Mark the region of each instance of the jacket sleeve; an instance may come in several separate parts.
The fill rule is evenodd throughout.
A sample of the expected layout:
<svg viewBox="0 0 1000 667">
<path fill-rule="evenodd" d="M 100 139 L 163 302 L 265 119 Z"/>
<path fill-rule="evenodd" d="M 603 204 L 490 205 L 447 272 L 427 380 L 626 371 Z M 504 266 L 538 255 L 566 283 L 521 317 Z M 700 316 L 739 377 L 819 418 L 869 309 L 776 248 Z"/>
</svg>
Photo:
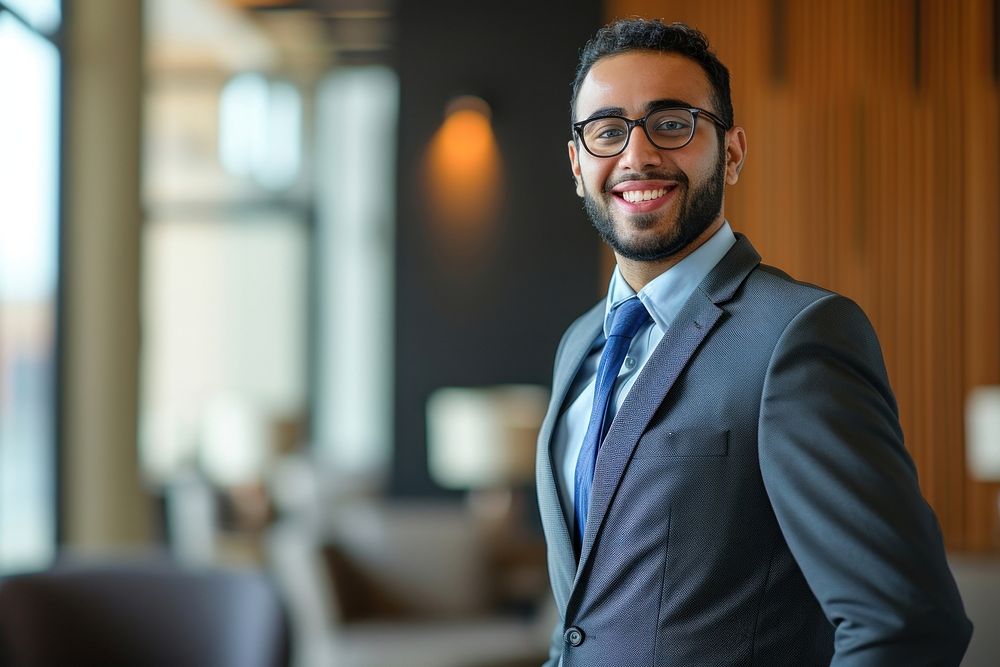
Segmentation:
<svg viewBox="0 0 1000 667">
<path fill-rule="evenodd" d="M 557 667 L 560 663 L 563 647 L 563 632 L 562 628 L 563 624 L 561 619 L 557 618 L 550 640 L 548 660 L 544 663 L 542 667 Z"/>
<path fill-rule="evenodd" d="M 830 294 L 807 306 L 789 323 L 775 347 L 764 384 L 759 425 L 759 456 L 763 480 L 785 540 L 835 631 L 834 667 L 959 665 L 972 631 L 946 560 L 942 537 L 934 513 L 921 496 L 913 463 L 904 446 L 896 408 L 877 338 L 866 316 L 851 300 Z"/>
<path fill-rule="evenodd" d="M 563 647 L 563 622 L 560 615 L 556 613 L 556 618 L 549 642 L 549 657 L 542 667 L 558 667 L 560 663 Z M 553 385 L 555 374 L 559 366 L 565 346 L 572 330 L 572 326 L 566 330 L 561 338 L 556 350 L 553 366 Z M 544 446 L 544 443 L 539 442 L 538 447 Z M 549 544 L 548 548 L 552 548 Z"/>
</svg>

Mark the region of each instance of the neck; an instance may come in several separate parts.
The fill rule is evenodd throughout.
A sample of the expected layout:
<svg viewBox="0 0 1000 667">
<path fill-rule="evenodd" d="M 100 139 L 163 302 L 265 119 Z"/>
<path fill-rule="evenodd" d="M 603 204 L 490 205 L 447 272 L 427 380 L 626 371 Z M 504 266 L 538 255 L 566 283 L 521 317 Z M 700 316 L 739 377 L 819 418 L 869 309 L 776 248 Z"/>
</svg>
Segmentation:
<svg viewBox="0 0 1000 667">
<path fill-rule="evenodd" d="M 718 219 L 711 224 L 697 237 L 693 241 L 676 253 L 668 257 L 656 260 L 646 261 L 630 259 L 615 253 L 617 264 L 622 276 L 632 289 L 637 293 L 647 284 L 664 273 L 699 248 L 720 229 L 724 222 L 724 218 L 721 214 Z"/>
</svg>

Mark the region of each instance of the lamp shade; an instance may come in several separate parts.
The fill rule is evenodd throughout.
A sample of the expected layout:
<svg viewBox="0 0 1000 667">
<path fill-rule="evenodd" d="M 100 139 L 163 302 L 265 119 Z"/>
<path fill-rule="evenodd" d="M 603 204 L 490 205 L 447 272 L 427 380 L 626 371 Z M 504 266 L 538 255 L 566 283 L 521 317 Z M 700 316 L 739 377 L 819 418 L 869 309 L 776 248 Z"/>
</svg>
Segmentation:
<svg viewBox="0 0 1000 667">
<path fill-rule="evenodd" d="M 972 389 L 968 397 L 966 407 L 966 452 L 969 471 L 973 478 L 983 481 L 1000 481 L 1000 386 L 983 386 Z"/>
<path fill-rule="evenodd" d="M 542 387 L 529 385 L 507 385 L 492 387 L 464 388 L 445 388 L 435 391 L 428 400 L 427 411 L 429 468 L 432 478 L 442 487 L 454 489 L 478 489 L 503 487 L 530 481 L 533 477 L 536 438 L 548 403 L 548 391 Z"/>
</svg>

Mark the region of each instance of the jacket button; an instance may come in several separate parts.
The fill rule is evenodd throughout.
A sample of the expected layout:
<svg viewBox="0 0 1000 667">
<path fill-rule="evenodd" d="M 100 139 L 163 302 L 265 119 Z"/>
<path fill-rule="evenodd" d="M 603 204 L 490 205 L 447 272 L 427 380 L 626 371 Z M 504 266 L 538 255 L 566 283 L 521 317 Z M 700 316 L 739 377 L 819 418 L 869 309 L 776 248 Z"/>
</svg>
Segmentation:
<svg viewBox="0 0 1000 667">
<path fill-rule="evenodd" d="M 566 643 L 573 647 L 578 647 L 583 643 L 585 636 L 583 631 L 579 628 L 575 626 L 572 626 L 566 630 L 564 634 L 564 639 Z"/>
</svg>

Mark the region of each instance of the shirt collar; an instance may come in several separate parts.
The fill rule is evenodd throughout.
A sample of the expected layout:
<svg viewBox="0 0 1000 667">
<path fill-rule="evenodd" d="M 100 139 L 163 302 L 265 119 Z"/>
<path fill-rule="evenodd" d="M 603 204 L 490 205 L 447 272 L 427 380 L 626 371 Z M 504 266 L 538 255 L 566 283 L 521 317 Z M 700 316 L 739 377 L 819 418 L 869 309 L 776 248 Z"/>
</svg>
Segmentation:
<svg viewBox="0 0 1000 667">
<path fill-rule="evenodd" d="M 638 296 L 660 330 L 665 332 L 695 289 L 725 255 L 737 240 L 727 220 L 716 233 L 689 255 L 647 284 L 639 291 Z M 620 304 L 637 294 L 627 283 L 616 266 L 610 281 L 606 305 L 604 326 L 605 338 L 609 335 L 614 312 Z"/>
</svg>

